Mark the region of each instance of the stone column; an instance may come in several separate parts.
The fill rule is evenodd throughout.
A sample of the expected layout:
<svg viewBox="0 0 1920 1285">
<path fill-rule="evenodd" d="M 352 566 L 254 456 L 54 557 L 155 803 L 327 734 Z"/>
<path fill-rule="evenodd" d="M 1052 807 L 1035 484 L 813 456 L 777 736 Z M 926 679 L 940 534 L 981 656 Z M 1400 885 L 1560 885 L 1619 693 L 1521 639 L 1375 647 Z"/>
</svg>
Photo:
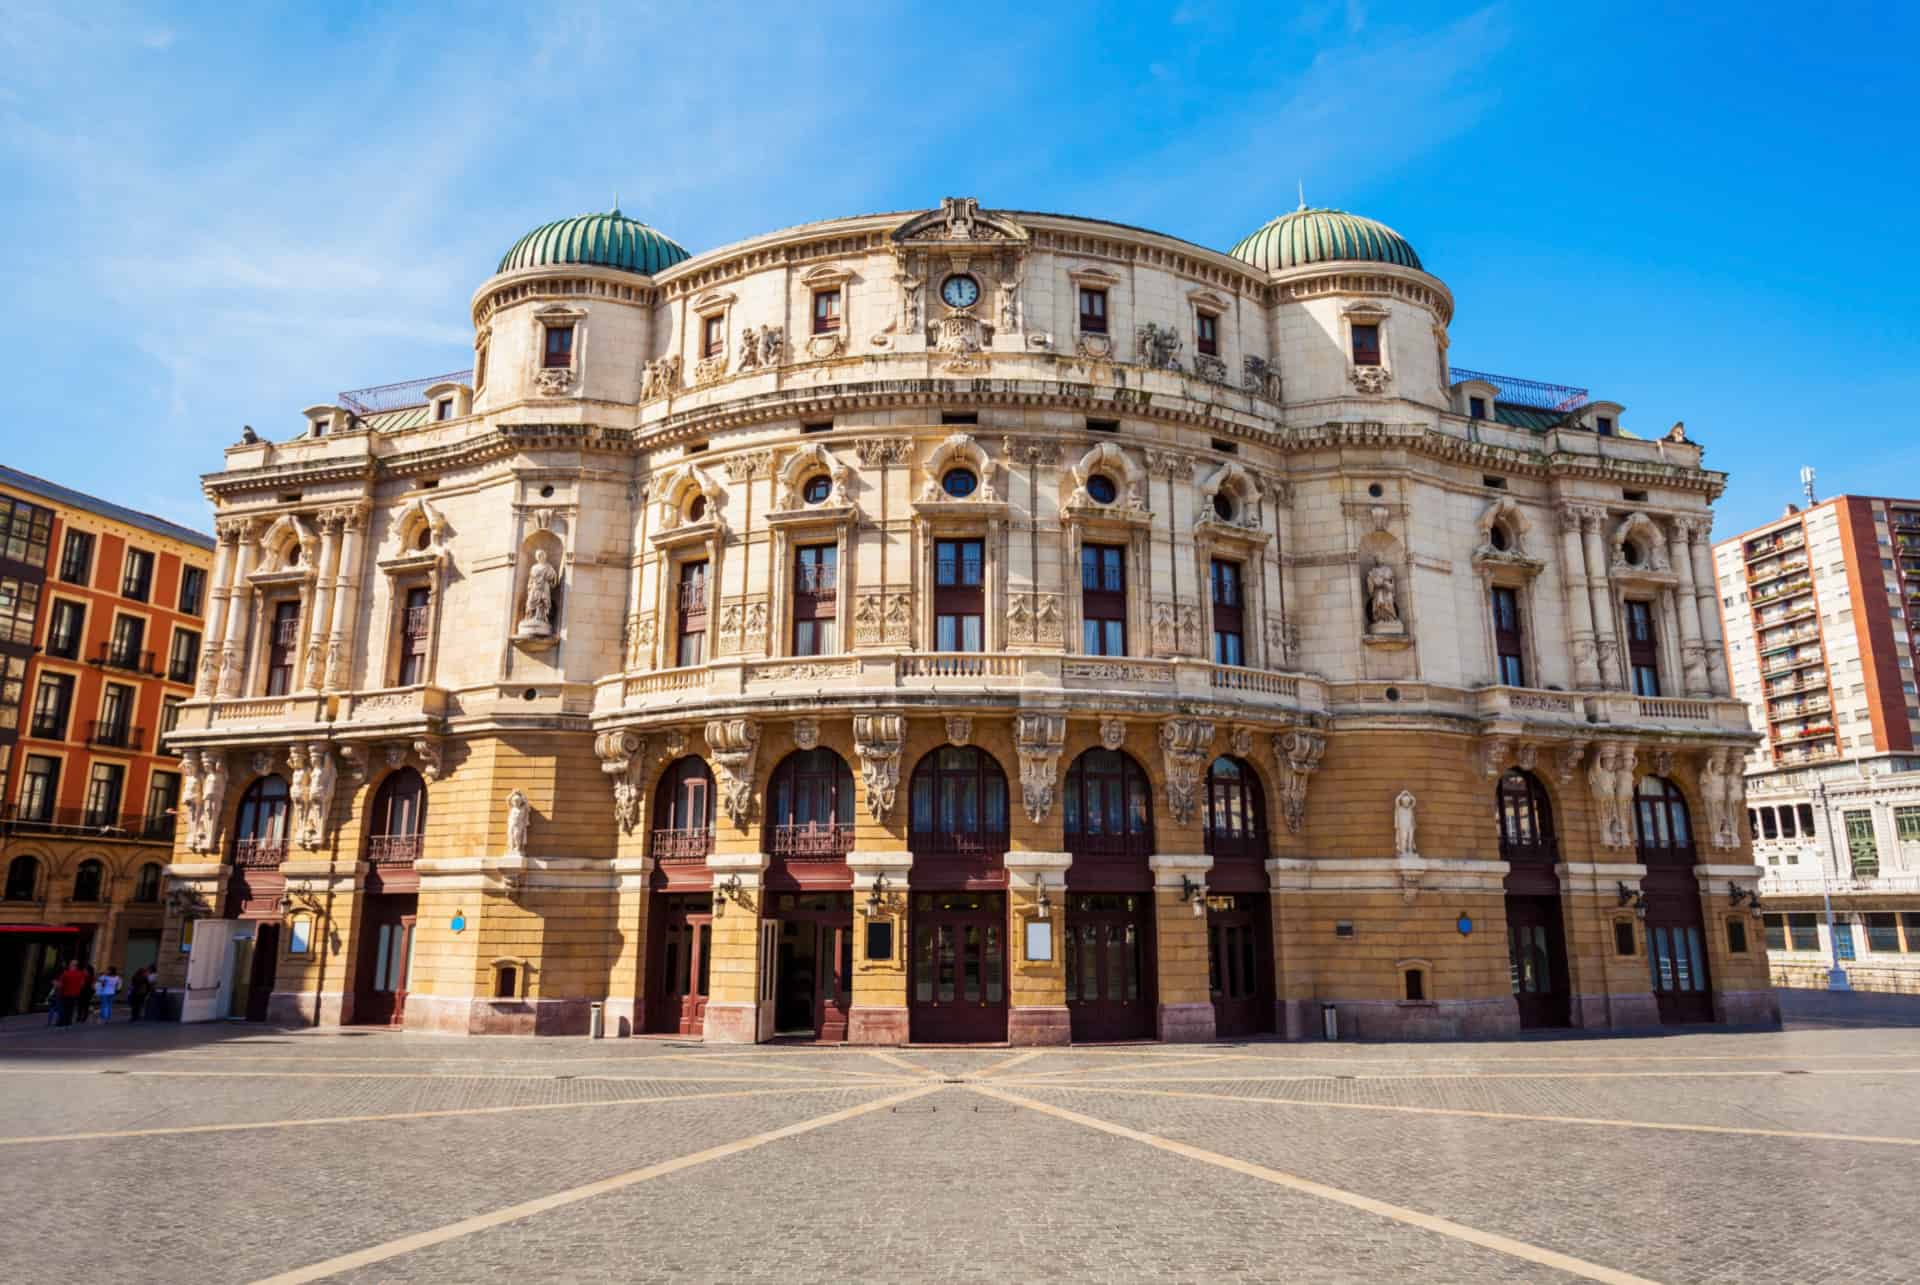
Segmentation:
<svg viewBox="0 0 1920 1285">
<path fill-rule="evenodd" d="M 1006 946 L 1010 980 L 1008 1040 L 1011 1045 L 1063 1045 L 1071 1042 L 1070 1015 L 1066 1003 L 1065 879 L 1073 857 L 1068 852 L 1012 851 L 1004 856 L 1009 878 L 1009 924 Z M 1050 943 L 1049 959 L 1027 960 L 1025 947 L 1030 924 L 1042 926 Z"/>
<path fill-rule="evenodd" d="M 1704 661 L 1702 642 L 1702 624 L 1690 546 L 1691 523 L 1685 519 L 1675 519 L 1668 540 L 1668 557 L 1678 576 L 1678 588 L 1674 596 L 1681 648 L 1684 693 L 1689 696 L 1711 696 L 1710 676 Z"/>
<path fill-rule="evenodd" d="M 211 578 L 208 612 L 205 620 L 203 654 L 200 671 L 196 680 L 196 698 L 211 698 L 216 694 L 224 649 L 234 556 L 243 523 L 232 519 L 224 519 L 216 523 L 218 542 L 215 565 Z"/>
<path fill-rule="evenodd" d="M 1710 543 L 1710 518 L 1701 517 L 1688 522 L 1687 552 L 1694 567 L 1693 576 L 1707 679 L 1706 688 L 1709 695 L 1727 698 L 1731 693 L 1726 671 L 1719 594 L 1712 561 Z"/>
<path fill-rule="evenodd" d="M 1165 1042 L 1208 1042 L 1216 1037 L 1215 1015 L 1211 997 L 1204 885 L 1213 860 L 1208 854 L 1155 854 L 1148 859 L 1154 880 L 1156 968 L 1158 994 L 1157 1037 Z M 1202 885 L 1189 900 L 1181 900 L 1189 884 Z"/>
<path fill-rule="evenodd" d="M 910 925 L 908 887 L 912 858 L 910 850 L 854 850 L 847 855 L 853 881 L 854 974 L 846 1040 L 854 1045 L 905 1045 L 909 1037 L 907 978 Z M 869 957 L 869 925 L 877 926 L 890 940 L 890 955 L 879 959 Z"/>
<path fill-rule="evenodd" d="M 710 938 L 709 995 L 704 1024 L 705 1043 L 756 1043 L 761 1036 L 763 1007 L 771 1012 L 772 1000 L 762 1000 L 761 924 L 774 921 L 766 914 L 765 872 L 770 862 L 767 854 L 759 852 L 716 853 L 710 853 L 707 863 L 714 879 L 712 932 Z M 722 886 L 738 881 L 737 891 L 727 896 Z"/>
<path fill-rule="evenodd" d="M 326 660 L 334 588 L 341 558 L 341 515 L 329 510 L 318 517 L 321 536 L 321 551 L 315 570 L 316 574 L 306 650 L 302 665 L 301 690 L 318 692 L 326 681 Z"/>
<path fill-rule="evenodd" d="M 1607 557 L 1600 529 L 1605 517 L 1604 510 L 1582 507 L 1579 512 L 1589 593 L 1595 625 L 1597 660 L 1601 688 L 1606 689 L 1625 685 L 1618 666 L 1619 641 L 1616 633 Z"/>
<path fill-rule="evenodd" d="M 243 523 L 238 534 L 238 556 L 234 561 L 226 608 L 226 633 L 222 657 L 219 690 L 221 697 L 236 697 L 240 695 L 246 666 L 244 651 L 251 592 L 249 582 L 257 550 L 257 529 L 255 521 Z"/>
<path fill-rule="evenodd" d="M 1582 525 L 1579 509 L 1570 505 L 1562 505 L 1558 512 L 1562 535 L 1562 559 L 1571 624 L 1571 646 L 1574 664 L 1574 683 L 1577 688 L 1591 690 L 1602 686 L 1595 656 L 1596 641 L 1581 534 Z"/>
<path fill-rule="evenodd" d="M 337 691 L 347 687 L 352 658 L 350 642 L 357 617 L 360 563 L 360 541 L 367 517 L 367 506 L 363 503 L 348 507 L 341 516 L 344 533 L 338 560 L 332 606 L 331 632 L 327 644 L 327 657 L 323 691 Z"/>
</svg>

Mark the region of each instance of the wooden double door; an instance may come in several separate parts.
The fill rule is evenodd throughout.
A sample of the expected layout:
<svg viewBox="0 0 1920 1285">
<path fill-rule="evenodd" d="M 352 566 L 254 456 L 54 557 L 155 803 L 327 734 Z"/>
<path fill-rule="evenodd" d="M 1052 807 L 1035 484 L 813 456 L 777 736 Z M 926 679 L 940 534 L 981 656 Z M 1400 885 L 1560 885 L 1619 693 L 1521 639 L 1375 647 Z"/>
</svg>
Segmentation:
<svg viewBox="0 0 1920 1285">
<path fill-rule="evenodd" d="M 1570 1024 L 1570 991 L 1560 899 L 1557 894 L 1509 894 L 1505 897 L 1511 984 L 1522 1029 L 1564 1027 Z"/>
<path fill-rule="evenodd" d="M 1644 899 L 1646 944 L 1651 984 L 1662 1024 L 1701 1023 L 1715 1021 L 1705 935 L 1705 926 L 1698 881 L 1691 867 L 1675 868 L 1651 866 L 1640 882 Z"/>
<path fill-rule="evenodd" d="M 774 905 L 778 932 L 774 963 L 774 1029 L 776 1034 L 806 1036 L 824 1042 L 843 1042 L 846 1036 L 851 998 L 853 963 L 852 893 L 804 893 L 780 894 Z"/>
<path fill-rule="evenodd" d="M 1007 1036 L 1008 996 L 1005 893 L 997 892 L 914 892 L 912 904 L 909 991 L 909 1037 L 912 1042 L 947 1043 L 1003 1042 Z"/>
<path fill-rule="evenodd" d="M 1216 1035 L 1223 1039 L 1273 1032 L 1275 1016 L 1270 914 L 1266 894 L 1209 895 L 1207 909 L 1210 991 L 1215 1013 Z"/>
<path fill-rule="evenodd" d="M 1135 893 L 1072 893 L 1067 897 L 1065 971 L 1071 1037 L 1076 1043 L 1147 1038 L 1154 1034 L 1156 993 L 1152 967 L 1153 894 Z"/>
<path fill-rule="evenodd" d="M 644 1020 L 648 1032 L 698 1036 L 704 1033 L 704 1016 L 708 1000 L 712 941 L 712 894 L 657 894 L 654 900 L 652 964 L 648 971 L 648 991 Z"/>
<path fill-rule="evenodd" d="M 417 912 L 417 894 L 373 894 L 362 899 L 360 945 L 353 1008 L 353 1024 L 398 1025 L 403 1022 L 410 977 Z"/>
</svg>

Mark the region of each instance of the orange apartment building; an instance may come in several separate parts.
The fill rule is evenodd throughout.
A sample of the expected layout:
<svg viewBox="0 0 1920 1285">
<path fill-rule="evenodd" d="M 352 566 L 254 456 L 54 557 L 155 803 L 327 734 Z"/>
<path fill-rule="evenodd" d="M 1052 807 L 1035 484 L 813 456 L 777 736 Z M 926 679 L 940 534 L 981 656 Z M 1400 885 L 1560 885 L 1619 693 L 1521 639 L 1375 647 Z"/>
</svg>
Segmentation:
<svg viewBox="0 0 1920 1285">
<path fill-rule="evenodd" d="M 171 848 L 181 774 L 162 744 L 182 701 L 191 696 L 200 662 L 213 540 L 198 532 L 0 465 L 0 868 L 6 876 L 0 902 L 0 1016 L 42 1007 L 50 972 L 69 956 L 128 972 L 156 958 L 163 919 L 163 873 Z"/>
</svg>

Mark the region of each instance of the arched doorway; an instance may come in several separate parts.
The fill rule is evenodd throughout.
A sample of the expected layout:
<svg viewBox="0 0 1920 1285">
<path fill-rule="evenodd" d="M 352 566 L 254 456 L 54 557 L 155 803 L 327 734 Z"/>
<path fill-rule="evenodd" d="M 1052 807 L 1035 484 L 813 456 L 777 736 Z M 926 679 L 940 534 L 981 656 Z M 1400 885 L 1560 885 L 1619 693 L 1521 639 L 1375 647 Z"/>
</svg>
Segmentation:
<svg viewBox="0 0 1920 1285">
<path fill-rule="evenodd" d="M 1252 765 L 1236 756 L 1220 756 L 1211 763 L 1206 780 L 1206 810 L 1203 818 L 1205 851 L 1213 857 L 1207 904 L 1210 991 L 1214 1007 L 1216 1035 L 1224 1038 L 1271 1032 L 1274 1028 L 1272 934 L 1269 886 L 1265 863 L 1271 853 L 1263 787 Z"/>
<path fill-rule="evenodd" d="M 849 765 L 832 749 L 820 747 L 788 755 L 776 768 L 768 786 L 765 845 L 769 858 L 767 877 L 769 918 L 777 920 L 772 980 L 774 1033 L 833 1042 L 845 1040 L 851 998 L 853 945 L 851 874 L 845 859 L 853 839 L 854 782 Z"/>
<path fill-rule="evenodd" d="M 1007 1031 L 1006 880 L 1004 860 L 1008 839 L 1008 794 L 1006 778 L 997 761 L 977 747 L 943 746 L 920 759 L 910 782 L 911 914 L 909 972 L 909 1038 L 916 1042 L 976 1042 L 1005 1040 Z"/>
<path fill-rule="evenodd" d="M 654 825 L 648 840 L 654 863 L 649 921 L 647 983 L 642 1025 L 648 1031 L 696 1036 L 703 1034 L 709 983 L 712 929 L 711 875 L 705 862 L 712 849 L 716 796 L 711 768 L 701 757 L 689 755 L 676 760 L 666 768 L 655 792 Z"/>
<path fill-rule="evenodd" d="M 287 884 L 279 869 L 286 857 L 290 806 L 289 786 L 283 777 L 273 774 L 256 778 L 243 793 L 235 817 L 226 917 L 255 923 L 252 937 L 236 936 L 228 978 L 228 1002 L 225 1015 L 252 1021 L 265 1021 L 277 969 L 282 912 L 279 904 Z"/>
<path fill-rule="evenodd" d="M 1570 1024 L 1570 988 L 1557 869 L 1559 858 L 1550 802 L 1542 785 L 1532 774 L 1515 768 L 1504 774 L 1495 790 L 1501 859 L 1511 867 L 1505 878 L 1505 901 L 1511 982 L 1521 1028 L 1560 1027 Z"/>
<path fill-rule="evenodd" d="M 414 768 L 404 767 L 388 773 L 374 795 L 367 814 L 366 889 L 360 908 L 359 948 L 351 1022 L 369 1024 L 397 1024 L 403 1021 L 411 970 L 419 884 L 415 863 L 421 854 L 427 809 L 426 782 Z"/>
<path fill-rule="evenodd" d="M 1063 843 L 1073 860 L 1066 874 L 1067 894 L 1064 961 L 1071 1036 L 1076 1042 L 1145 1038 L 1154 1032 L 1156 1001 L 1153 971 L 1154 900 L 1148 859 L 1155 848 L 1150 783 L 1141 765 L 1124 752 L 1100 748 L 1083 751 L 1068 768 L 1063 797 Z"/>
<path fill-rule="evenodd" d="M 1696 859 L 1689 811 L 1681 790 L 1665 777 L 1645 776 L 1634 791 L 1637 857 L 1647 870 L 1641 881 L 1650 979 L 1662 1023 L 1711 1022 L 1714 1018 L 1701 895 L 1694 869 Z"/>
</svg>

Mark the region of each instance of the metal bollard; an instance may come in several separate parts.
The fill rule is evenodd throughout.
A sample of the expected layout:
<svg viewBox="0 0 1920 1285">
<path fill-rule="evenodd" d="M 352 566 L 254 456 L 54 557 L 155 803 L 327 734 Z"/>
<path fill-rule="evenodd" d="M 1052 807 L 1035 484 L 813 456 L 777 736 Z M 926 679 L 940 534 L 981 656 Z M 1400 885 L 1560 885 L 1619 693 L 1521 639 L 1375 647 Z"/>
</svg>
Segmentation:
<svg viewBox="0 0 1920 1285">
<path fill-rule="evenodd" d="M 590 1013 L 589 1038 L 600 1039 L 604 1037 L 604 1027 L 605 1019 L 604 1002 L 596 1001 L 590 1003 Z"/>
<path fill-rule="evenodd" d="M 1321 1005 L 1323 1032 L 1324 1038 L 1329 1041 L 1337 1041 L 1339 1037 L 1337 1011 L 1336 1006 L 1329 1004 Z"/>
</svg>

